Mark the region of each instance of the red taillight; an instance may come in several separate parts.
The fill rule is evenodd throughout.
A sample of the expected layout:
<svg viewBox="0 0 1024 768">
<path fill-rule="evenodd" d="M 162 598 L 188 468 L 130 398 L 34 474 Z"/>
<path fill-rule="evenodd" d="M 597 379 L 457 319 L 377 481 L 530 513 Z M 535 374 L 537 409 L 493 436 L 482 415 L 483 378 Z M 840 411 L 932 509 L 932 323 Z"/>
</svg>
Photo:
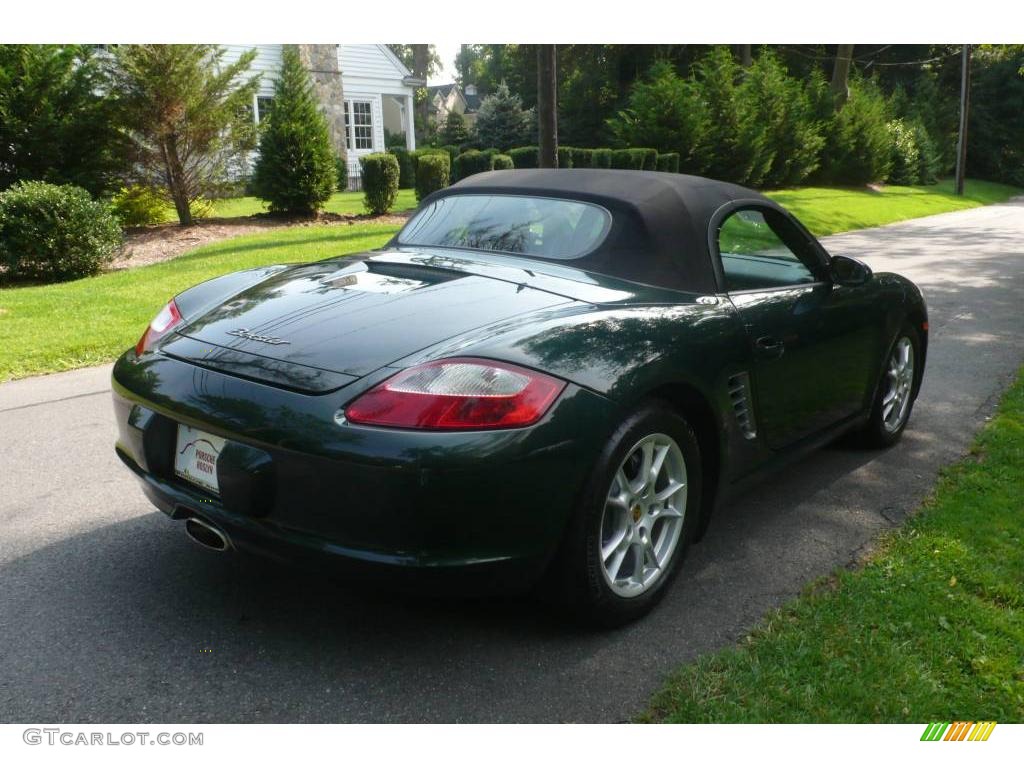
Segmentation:
<svg viewBox="0 0 1024 768">
<path fill-rule="evenodd" d="M 170 331 L 182 321 L 182 317 L 173 298 L 162 309 L 148 326 L 135 346 L 136 355 L 141 355 L 146 351 L 160 338 Z"/>
<path fill-rule="evenodd" d="M 348 405 L 344 413 L 348 421 L 358 424 L 407 428 L 446 430 L 490 429 L 529 426 L 540 419 L 565 387 L 565 382 L 537 372 L 509 364 L 474 358 L 452 358 L 427 363 L 407 369 L 379 384 Z"/>
</svg>

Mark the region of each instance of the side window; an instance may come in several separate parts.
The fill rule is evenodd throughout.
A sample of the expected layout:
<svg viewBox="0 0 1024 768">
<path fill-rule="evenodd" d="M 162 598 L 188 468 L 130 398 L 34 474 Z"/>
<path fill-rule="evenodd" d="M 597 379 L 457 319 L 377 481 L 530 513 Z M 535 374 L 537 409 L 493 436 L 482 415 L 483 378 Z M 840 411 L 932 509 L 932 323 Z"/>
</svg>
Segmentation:
<svg viewBox="0 0 1024 768">
<path fill-rule="evenodd" d="M 755 209 L 740 209 L 730 214 L 719 227 L 718 244 L 727 291 L 734 291 L 781 287 L 815 282 L 815 275 L 786 244 L 762 212 Z"/>
</svg>

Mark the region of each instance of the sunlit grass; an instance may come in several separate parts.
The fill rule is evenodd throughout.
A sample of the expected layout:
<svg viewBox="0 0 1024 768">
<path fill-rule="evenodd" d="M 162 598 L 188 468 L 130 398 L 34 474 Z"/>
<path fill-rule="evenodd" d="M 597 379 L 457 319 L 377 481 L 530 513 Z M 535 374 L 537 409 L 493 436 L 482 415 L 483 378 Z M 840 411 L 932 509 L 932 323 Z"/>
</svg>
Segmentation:
<svg viewBox="0 0 1024 768">
<path fill-rule="evenodd" d="M 917 517 L 887 538 L 862 570 L 838 572 L 833 581 L 769 615 L 738 647 L 707 656 L 673 674 L 642 719 L 650 721 L 694 722 L 947 722 L 958 719 L 1020 722 L 1024 717 L 1024 397 L 1024 369 L 993 420 L 980 435 L 969 458 L 944 473 L 933 498 Z"/>
<path fill-rule="evenodd" d="M 967 180 L 965 187 L 965 195 L 961 197 L 953 194 L 953 180 L 945 180 L 936 185 L 919 187 L 885 186 L 876 191 L 868 188 L 830 188 L 812 187 L 768 192 L 767 195 L 791 211 L 811 232 L 819 237 L 840 232 L 889 224 L 907 219 L 966 209 L 1003 201 L 1024 192 L 1018 188 L 1002 184 L 977 180 Z"/>
<path fill-rule="evenodd" d="M 380 247 L 397 229 L 397 225 L 368 224 L 284 228 L 209 244 L 170 261 L 54 285 L 0 289 L 0 381 L 39 373 L 57 371 L 108 362 L 133 344 L 162 305 L 185 288 L 221 274 L 267 264 L 313 260 Z"/>
</svg>

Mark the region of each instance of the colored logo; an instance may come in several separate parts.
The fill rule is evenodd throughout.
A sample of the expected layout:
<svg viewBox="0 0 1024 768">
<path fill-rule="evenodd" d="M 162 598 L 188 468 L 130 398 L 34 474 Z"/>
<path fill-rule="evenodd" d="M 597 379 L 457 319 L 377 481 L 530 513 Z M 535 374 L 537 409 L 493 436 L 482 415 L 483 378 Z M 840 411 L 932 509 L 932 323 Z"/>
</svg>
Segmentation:
<svg viewBox="0 0 1024 768">
<path fill-rule="evenodd" d="M 929 723 L 921 737 L 920 741 L 987 741 L 997 723 L 993 721 L 976 722 L 959 721 L 950 723 Z"/>
</svg>

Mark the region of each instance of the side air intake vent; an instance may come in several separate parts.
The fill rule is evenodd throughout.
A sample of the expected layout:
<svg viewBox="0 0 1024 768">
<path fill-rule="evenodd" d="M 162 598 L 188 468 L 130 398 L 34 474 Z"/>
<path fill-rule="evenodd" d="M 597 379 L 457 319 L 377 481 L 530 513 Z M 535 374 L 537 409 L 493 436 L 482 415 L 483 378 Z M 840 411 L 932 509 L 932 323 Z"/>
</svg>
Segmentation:
<svg viewBox="0 0 1024 768">
<path fill-rule="evenodd" d="M 756 435 L 756 425 L 750 399 L 750 383 L 748 373 L 742 372 L 730 376 L 727 382 L 729 397 L 739 426 L 743 435 L 747 439 L 754 439 Z"/>
</svg>

